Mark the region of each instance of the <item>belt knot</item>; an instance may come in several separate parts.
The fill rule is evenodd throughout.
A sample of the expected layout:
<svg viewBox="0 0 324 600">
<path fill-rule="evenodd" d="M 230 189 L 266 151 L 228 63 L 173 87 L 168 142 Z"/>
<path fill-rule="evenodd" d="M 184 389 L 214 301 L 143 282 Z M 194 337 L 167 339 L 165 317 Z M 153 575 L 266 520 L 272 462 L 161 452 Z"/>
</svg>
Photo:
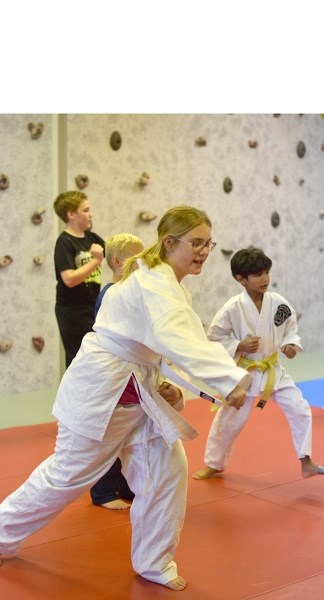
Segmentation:
<svg viewBox="0 0 324 600">
<path fill-rule="evenodd" d="M 275 367 L 278 363 L 278 353 L 274 351 L 274 353 L 265 358 L 261 360 L 251 360 L 241 356 L 238 362 L 238 366 L 247 369 L 245 370 L 254 369 L 260 370 L 264 372 L 268 370 L 268 375 L 266 383 L 264 390 L 262 394 L 258 399 L 257 408 L 263 408 L 270 397 L 272 393 L 275 383 Z"/>
</svg>

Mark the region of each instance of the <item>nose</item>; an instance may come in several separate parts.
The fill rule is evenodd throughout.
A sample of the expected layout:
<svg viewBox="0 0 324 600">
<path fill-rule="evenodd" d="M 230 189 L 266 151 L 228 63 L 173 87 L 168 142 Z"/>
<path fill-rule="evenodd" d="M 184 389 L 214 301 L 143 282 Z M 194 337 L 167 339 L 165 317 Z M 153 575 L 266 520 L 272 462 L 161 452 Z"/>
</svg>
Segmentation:
<svg viewBox="0 0 324 600">
<path fill-rule="evenodd" d="M 199 251 L 198 256 L 201 256 L 205 257 L 209 256 L 210 250 L 207 246 L 205 246 Z"/>
<path fill-rule="evenodd" d="M 209 243 L 207 242 L 201 249 L 199 252 L 200 256 L 201 254 L 205 255 L 209 255 L 210 251 Z"/>
</svg>

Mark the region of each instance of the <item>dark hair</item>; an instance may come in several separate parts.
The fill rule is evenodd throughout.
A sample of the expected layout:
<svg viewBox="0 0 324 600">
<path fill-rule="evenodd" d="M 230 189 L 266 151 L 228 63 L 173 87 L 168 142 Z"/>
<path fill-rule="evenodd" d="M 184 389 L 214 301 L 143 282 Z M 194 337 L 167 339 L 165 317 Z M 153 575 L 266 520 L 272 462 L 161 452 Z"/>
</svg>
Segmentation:
<svg viewBox="0 0 324 600">
<path fill-rule="evenodd" d="M 251 274 L 257 274 L 264 270 L 270 270 L 272 265 L 271 259 L 265 255 L 262 249 L 250 245 L 248 248 L 240 250 L 233 255 L 231 261 L 231 269 L 233 277 L 236 278 L 236 275 L 240 275 L 246 278 Z"/>
</svg>

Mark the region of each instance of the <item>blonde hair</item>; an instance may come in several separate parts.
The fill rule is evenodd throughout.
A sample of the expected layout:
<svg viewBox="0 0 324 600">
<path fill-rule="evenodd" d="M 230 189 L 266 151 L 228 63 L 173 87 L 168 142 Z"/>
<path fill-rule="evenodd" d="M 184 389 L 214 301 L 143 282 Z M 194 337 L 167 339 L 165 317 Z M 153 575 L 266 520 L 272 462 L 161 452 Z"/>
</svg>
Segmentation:
<svg viewBox="0 0 324 600">
<path fill-rule="evenodd" d="M 128 246 L 132 244 L 137 245 L 143 247 L 143 244 L 140 238 L 132 234 L 126 233 L 121 233 L 112 236 L 106 239 L 105 244 L 105 255 L 108 266 L 113 270 L 112 260 L 113 256 L 119 256 Z"/>
<path fill-rule="evenodd" d="M 68 222 L 68 216 L 67 214 L 69 211 L 76 212 L 83 201 L 87 200 L 87 196 L 84 192 L 78 191 L 68 191 L 58 195 L 53 205 L 55 211 L 58 216 L 66 223 Z"/>
<path fill-rule="evenodd" d="M 165 261 L 166 252 L 164 242 L 165 236 L 176 237 L 181 237 L 196 227 L 202 224 L 206 224 L 210 227 L 212 226 L 211 222 L 207 214 L 202 210 L 186 205 L 180 205 L 168 210 L 161 219 L 157 227 L 158 237 L 158 241 L 134 257 L 132 257 L 125 262 L 123 270 L 122 281 L 126 279 L 134 269 L 134 262 L 137 258 L 141 258 L 149 268 L 153 268 Z M 176 240 L 174 240 L 175 244 L 180 243 Z"/>
</svg>

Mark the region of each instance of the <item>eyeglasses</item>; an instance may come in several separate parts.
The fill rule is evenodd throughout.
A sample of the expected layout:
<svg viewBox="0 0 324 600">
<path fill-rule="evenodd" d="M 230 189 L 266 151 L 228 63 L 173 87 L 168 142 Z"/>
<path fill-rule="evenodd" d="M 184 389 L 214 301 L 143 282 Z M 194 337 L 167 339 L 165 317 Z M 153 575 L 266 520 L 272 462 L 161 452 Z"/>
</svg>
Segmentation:
<svg viewBox="0 0 324 600">
<path fill-rule="evenodd" d="M 184 243 L 191 245 L 193 252 L 198 253 L 202 252 L 202 250 L 206 247 L 209 252 L 213 251 L 217 243 L 210 240 L 207 242 L 201 242 L 193 240 L 194 241 L 188 241 L 178 237 L 172 236 L 172 238 Z"/>
</svg>

